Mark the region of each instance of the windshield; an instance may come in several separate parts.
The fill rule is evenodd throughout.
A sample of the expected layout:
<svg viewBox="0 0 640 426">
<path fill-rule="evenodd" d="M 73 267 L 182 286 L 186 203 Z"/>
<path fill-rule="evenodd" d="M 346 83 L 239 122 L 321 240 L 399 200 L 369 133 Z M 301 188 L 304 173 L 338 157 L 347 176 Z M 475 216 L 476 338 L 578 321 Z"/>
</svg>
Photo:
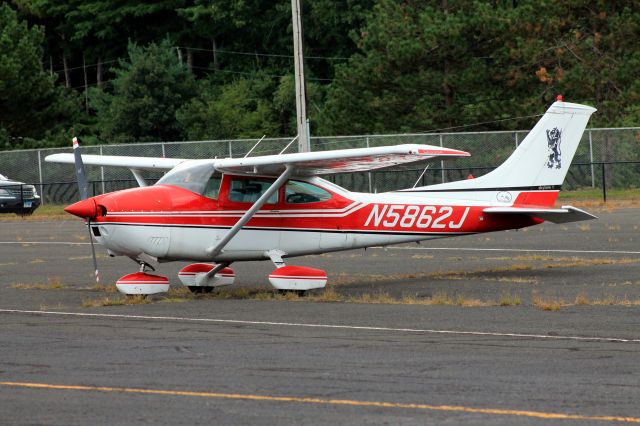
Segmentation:
<svg viewBox="0 0 640 426">
<path fill-rule="evenodd" d="M 214 171 L 212 164 L 200 164 L 173 170 L 158 181 L 157 184 L 162 184 L 178 186 L 191 191 L 202 195 L 204 193 L 210 178 Z"/>
</svg>

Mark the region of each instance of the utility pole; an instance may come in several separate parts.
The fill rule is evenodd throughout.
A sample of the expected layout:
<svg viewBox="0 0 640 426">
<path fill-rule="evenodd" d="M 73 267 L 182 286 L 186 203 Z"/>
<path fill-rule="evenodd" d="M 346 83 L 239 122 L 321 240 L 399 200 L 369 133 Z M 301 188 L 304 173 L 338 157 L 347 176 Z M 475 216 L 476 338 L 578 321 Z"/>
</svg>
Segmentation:
<svg viewBox="0 0 640 426">
<path fill-rule="evenodd" d="M 308 125 L 306 114 L 306 101 L 304 71 L 303 42 L 302 27 L 300 5 L 300 0 L 292 0 L 292 11 L 295 71 L 296 101 L 297 123 L 299 152 L 311 152 L 310 145 Z"/>
</svg>

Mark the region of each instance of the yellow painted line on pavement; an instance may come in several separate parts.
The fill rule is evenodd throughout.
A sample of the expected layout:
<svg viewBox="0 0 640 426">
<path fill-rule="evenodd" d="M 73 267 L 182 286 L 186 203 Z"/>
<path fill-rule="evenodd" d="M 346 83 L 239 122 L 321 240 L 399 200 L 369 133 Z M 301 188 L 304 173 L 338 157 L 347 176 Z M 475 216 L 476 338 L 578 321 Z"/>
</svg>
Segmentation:
<svg viewBox="0 0 640 426">
<path fill-rule="evenodd" d="M 436 405 L 413 403 L 398 403 L 378 401 L 364 401 L 340 399 L 330 399 L 310 397 L 281 396 L 187 391 L 117 387 L 72 385 L 61 385 L 41 383 L 17 382 L 2 381 L 0 386 L 37 389 L 72 391 L 89 391 L 172 396 L 180 396 L 221 399 L 314 404 L 342 406 L 369 407 L 452 412 L 474 413 L 492 415 L 516 416 L 545 419 L 560 420 L 597 421 L 640 423 L 640 418 L 634 417 L 612 416 L 594 416 L 535 411 L 488 408 L 480 408 L 450 405 Z"/>
</svg>

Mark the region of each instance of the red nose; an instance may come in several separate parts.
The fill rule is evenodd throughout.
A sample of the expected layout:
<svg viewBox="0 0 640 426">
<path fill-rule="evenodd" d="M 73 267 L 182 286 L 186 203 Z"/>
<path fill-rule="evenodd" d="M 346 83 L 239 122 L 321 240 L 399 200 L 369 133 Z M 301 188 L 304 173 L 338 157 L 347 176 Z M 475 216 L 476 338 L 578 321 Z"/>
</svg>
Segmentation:
<svg viewBox="0 0 640 426">
<path fill-rule="evenodd" d="M 79 217 L 84 218 L 94 219 L 97 215 L 98 211 L 97 206 L 93 198 L 89 198 L 66 207 L 64 210 L 69 213 Z"/>
</svg>

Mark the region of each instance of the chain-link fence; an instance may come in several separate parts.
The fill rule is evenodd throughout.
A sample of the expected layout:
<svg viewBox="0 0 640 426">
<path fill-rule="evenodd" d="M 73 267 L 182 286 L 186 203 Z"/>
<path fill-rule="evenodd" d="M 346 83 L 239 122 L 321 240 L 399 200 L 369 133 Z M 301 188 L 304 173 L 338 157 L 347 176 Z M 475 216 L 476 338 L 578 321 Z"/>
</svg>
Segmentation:
<svg viewBox="0 0 640 426">
<path fill-rule="evenodd" d="M 315 137 L 310 140 L 313 151 L 384 146 L 408 143 L 416 143 L 453 148 L 471 152 L 471 157 L 429 162 L 426 171 L 424 165 L 413 165 L 377 171 L 329 176 L 330 180 L 348 189 L 363 192 L 381 192 L 414 186 L 419 178 L 418 186 L 463 179 L 470 175 L 477 177 L 487 173 L 503 162 L 525 137 L 528 131 L 501 132 L 377 135 L 338 137 Z M 592 188 L 640 188 L 640 128 L 610 128 L 606 129 L 586 129 L 564 185 L 565 189 Z M 69 203 L 78 199 L 73 167 L 69 165 L 44 162 L 46 156 L 55 153 L 72 151 L 70 147 L 66 148 L 0 152 L 0 172 L 15 180 L 36 185 L 44 203 Z M 256 144 L 257 139 L 236 140 L 177 142 L 91 146 L 83 146 L 83 154 L 142 156 L 176 158 L 213 158 L 242 157 Z M 138 186 L 127 168 L 86 166 L 92 193 L 96 194 Z M 281 153 L 291 139 L 264 139 L 252 152 L 251 156 Z M 152 183 L 160 177 L 161 173 L 146 172 L 143 176 Z M 293 143 L 287 152 L 291 152 L 298 146 Z"/>
</svg>

